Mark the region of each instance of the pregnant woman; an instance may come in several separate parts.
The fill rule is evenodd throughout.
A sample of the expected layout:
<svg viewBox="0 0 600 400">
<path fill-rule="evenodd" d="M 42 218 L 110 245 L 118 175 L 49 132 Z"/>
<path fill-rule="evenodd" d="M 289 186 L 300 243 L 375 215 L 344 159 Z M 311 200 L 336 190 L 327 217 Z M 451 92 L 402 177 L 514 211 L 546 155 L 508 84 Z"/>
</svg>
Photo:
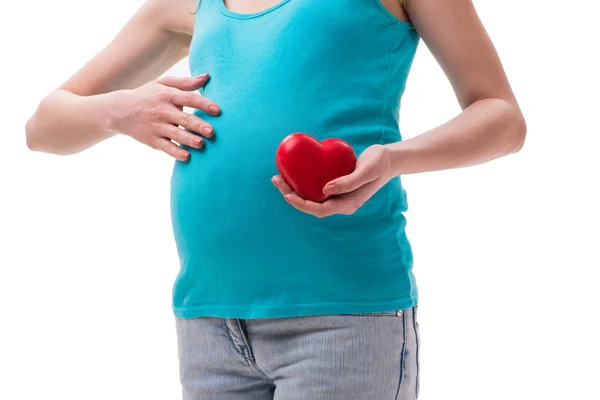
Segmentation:
<svg viewBox="0 0 600 400">
<path fill-rule="evenodd" d="M 400 180 L 402 175 L 474 165 L 519 151 L 527 128 L 498 56 L 469 0 L 148 0 L 109 44 L 58 89 L 44 98 L 27 124 L 27 144 L 33 150 L 59 154 L 76 153 L 119 133 L 176 158 L 171 181 L 171 214 L 181 268 L 172 289 L 184 400 L 199 399 L 357 400 L 416 399 L 419 392 L 419 333 L 417 319 L 418 294 L 413 273 L 413 255 L 405 231 L 406 195 Z M 305 132 L 320 140 L 337 137 L 349 143 L 359 157 L 354 172 L 329 182 L 322 191 L 331 197 L 323 203 L 310 202 L 293 191 L 277 172 L 274 155 L 281 140 L 292 132 Z M 415 52 L 422 38 L 448 76 L 462 109 L 460 115 L 441 126 L 402 142 L 399 130 L 400 101 Z M 191 78 L 161 77 L 168 68 L 189 54 Z M 184 106 L 194 109 L 192 115 L 183 111 Z"/>
</svg>

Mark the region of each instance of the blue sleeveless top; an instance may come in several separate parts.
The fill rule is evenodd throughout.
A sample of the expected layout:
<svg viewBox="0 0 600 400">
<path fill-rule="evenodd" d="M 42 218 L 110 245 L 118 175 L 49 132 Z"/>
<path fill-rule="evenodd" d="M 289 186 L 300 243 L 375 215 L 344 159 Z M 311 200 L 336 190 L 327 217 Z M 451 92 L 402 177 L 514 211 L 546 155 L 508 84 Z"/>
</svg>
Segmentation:
<svg viewBox="0 0 600 400">
<path fill-rule="evenodd" d="M 275 151 L 282 138 L 293 132 L 305 132 L 321 140 L 331 137 L 347 140 L 358 155 L 368 146 L 399 141 L 399 103 L 420 38 L 411 24 L 397 19 L 377 0 L 287 0 L 255 14 L 241 14 L 228 10 L 222 0 L 202 0 L 196 15 L 189 57 L 192 76 L 207 72 L 212 78 L 199 92 L 217 103 L 223 111 L 216 118 L 196 109 L 194 113 L 214 126 L 215 134 L 200 150 L 184 146 L 191 156 L 187 162 L 176 161 L 171 179 L 171 216 L 181 266 L 173 287 L 173 312 L 180 318 L 211 316 L 235 318 L 257 318 L 389 311 L 417 305 L 417 289 L 412 271 L 413 255 L 405 233 L 406 194 L 399 178 L 394 178 L 353 214 L 320 218 L 298 211 L 285 201 L 270 179 L 276 174 Z"/>
</svg>

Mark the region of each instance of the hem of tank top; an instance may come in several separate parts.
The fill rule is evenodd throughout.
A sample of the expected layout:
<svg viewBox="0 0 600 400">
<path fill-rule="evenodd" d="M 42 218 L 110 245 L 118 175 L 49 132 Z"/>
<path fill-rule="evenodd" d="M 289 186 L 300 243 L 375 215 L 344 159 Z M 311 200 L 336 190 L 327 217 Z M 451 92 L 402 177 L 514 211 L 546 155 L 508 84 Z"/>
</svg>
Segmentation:
<svg viewBox="0 0 600 400">
<path fill-rule="evenodd" d="M 282 0 L 276 4 L 265 9 L 261 11 L 253 13 L 239 13 L 231 10 L 227 8 L 223 0 L 215 0 L 218 4 L 219 12 L 225 16 L 238 19 L 249 19 L 256 18 L 271 12 L 287 4 L 291 0 Z"/>
<path fill-rule="evenodd" d="M 416 30 L 415 26 L 410 22 L 398 18 L 389 11 L 381 2 L 381 0 L 372 0 L 378 7 L 382 12 L 392 23 L 400 25 L 413 30 Z"/>
<path fill-rule="evenodd" d="M 331 314 L 363 313 L 370 312 L 379 312 L 411 308 L 418 304 L 418 296 L 411 296 L 392 301 L 382 302 L 352 303 L 333 303 L 305 304 L 278 306 L 267 306 L 256 309 L 256 306 L 222 306 L 204 305 L 192 307 L 172 307 L 175 317 L 187 319 L 205 316 L 224 318 L 238 318 L 242 319 L 263 318 L 276 318 Z"/>
</svg>

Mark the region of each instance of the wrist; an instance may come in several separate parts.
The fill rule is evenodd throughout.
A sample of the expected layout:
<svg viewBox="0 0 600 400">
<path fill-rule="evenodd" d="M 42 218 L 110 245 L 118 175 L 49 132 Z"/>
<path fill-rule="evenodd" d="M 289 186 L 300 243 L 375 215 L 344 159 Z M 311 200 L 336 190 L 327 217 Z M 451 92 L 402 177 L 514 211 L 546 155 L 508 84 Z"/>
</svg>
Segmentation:
<svg viewBox="0 0 600 400">
<path fill-rule="evenodd" d="M 405 166 L 407 155 L 406 146 L 403 145 L 403 142 L 396 142 L 394 143 L 383 145 L 386 152 L 387 166 L 387 170 L 388 176 L 393 177 L 400 176 L 405 173 Z"/>
<path fill-rule="evenodd" d="M 101 97 L 100 101 L 101 113 L 103 120 L 103 124 L 106 130 L 111 133 L 114 134 L 122 133 L 120 129 L 122 119 L 124 118 L 123 110 L 125 109 L 124 104 L 126 96 L 129 91 L 127 90 L 115 90 L 117 91 L 110 92 L 100 95 Z"/>
</svg>

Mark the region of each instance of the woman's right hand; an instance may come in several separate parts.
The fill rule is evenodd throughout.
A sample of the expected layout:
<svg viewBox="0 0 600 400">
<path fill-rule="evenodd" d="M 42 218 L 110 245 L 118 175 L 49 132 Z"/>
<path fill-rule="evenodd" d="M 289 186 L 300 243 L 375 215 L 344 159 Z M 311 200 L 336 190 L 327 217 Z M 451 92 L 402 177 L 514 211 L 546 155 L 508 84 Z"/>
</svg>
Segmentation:
<svg viewBox="0 0 600 400">
<path fill-rule="evenodd" d="M 220 108 L 213 102 L 196 92 L 200 88 L 206 84 L 209 78 L 208 73 L 197 76 L 184 78 L 167 76 L 134 89 L 114 92 L 116 99 L 110 112 L 112 119 L 111 123 L 113 130 L 125 134 L 154 149 L 162 151 L 183 162 L 189 158 L 189 153 L 173 142 L 196 148 L 202 147 L 204 143 L 202 137 L 188 131 L 196 132 L 207 138 L 213 137 L 214 132 L 213 127 L 197 116 L 183 111 L 184 106 L 200 110 L 214 116 L 220 114 Z"/>
</svg>

